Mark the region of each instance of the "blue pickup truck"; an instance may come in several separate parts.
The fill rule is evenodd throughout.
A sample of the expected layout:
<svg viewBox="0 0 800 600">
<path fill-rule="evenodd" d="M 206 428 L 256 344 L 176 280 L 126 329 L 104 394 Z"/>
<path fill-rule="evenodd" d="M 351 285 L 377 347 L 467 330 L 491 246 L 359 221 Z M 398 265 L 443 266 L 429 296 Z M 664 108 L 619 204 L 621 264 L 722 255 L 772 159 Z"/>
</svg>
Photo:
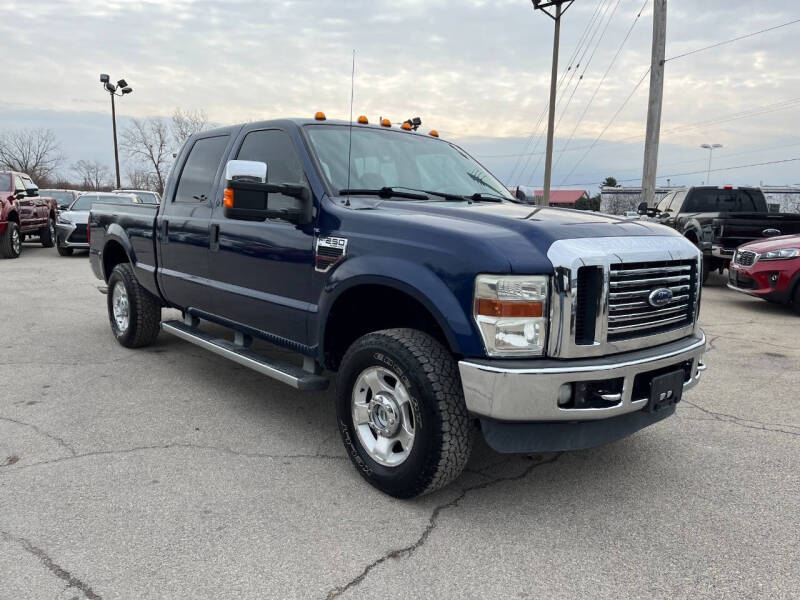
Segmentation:
<svg viewBox="0 0 800 600">
<path fill-rule="evenodd" d="M 477 431 L 499 452 L 558 451 L 584 449 L 617 440 L 671 415 L 685 390 L 695 385 L 704 369 L 705 336 L 698 326 L 702 269 L 700 251 L 680 234 L 657 224 L 576 211 L 521 205 L 487 170 L 457 146 L 431 134 L 366 123 L 331 122 L 319 114 L 313 119 L 278 120 L 227 127 L 192 135 L 177 156 L 160 205 L 105 205 L 94 207 L 89 218 L 91 265 L 96 276 L 106 282 L 110 326 L 119 344 L 133 348 L 152 344 L 162 330 L 301 390 L 320 390 L 336 372 L 338 423 L 346 450 L 360 474 L 376 488 L 405 499 L 440 488 L 460 475 Z M 257 338 L 298 353 L 294 364 L 278 362 L 253 350 Z M 161 307 L 179 308 L 184 318 L 161 322 Z M 228 339 L 210 333 L 206 322 L 229 328 Z"/>
</svg>

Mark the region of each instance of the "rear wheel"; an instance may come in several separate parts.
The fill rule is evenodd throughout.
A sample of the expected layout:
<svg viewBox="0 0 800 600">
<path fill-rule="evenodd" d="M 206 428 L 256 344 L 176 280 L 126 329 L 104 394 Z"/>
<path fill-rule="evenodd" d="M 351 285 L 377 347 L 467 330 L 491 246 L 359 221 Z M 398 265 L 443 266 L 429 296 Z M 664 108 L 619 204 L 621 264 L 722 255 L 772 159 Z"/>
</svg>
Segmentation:
<svg viewBox="0 0 800 600">
<path fill-rule="evenodd" d="M 160 328 L 161 305 L 157 299 L 140 285 L 134 276 L 131 266 L 127 263 L 122 263 L 114 267 L 108 282 L 108 312 L 112 331 L 118 342 L 122 345 L 129 348 L 137 348 L 152 344 L 158 335 Z"/>
<path fill-rule="evenodd" d="M 448 350 L 426 333 L 410 329 L 391 329 L 368 334 L 358 339 L 347 351 L 340 370 L 337 409 L 340 432 L 349 455 L 360 474 L 373 486 L 386 493 L 399 498 L 409 498 L 436 490 L 448 484 L 460 475 L 469 457 L 471 446 L 468 417 L 456 363 Z"/>
<path fill-rule="evenodd" d="M 70 247 L 64 247 L 58 246 L 57 249 L 60 256 L 65 256 L 63 257 L 72 256 L 73 252 L 74 249 Z"/>
<path fill-rule="evenodd" d="M 22 239 L 18 224 L 16 222 L 10 221 L 7 226 L 6 232 L 0 237 L 0 255 L 5 258 L 19 258 L 21 251 Z"/>
<path fill-rule="evenodd" d="M 44 227 L 39 230 L 39 235 L 41 243 L 43 247 L 50 248 L 55 245 L 56 238 L 55 223 L 53 219 L 48 219 L 48 224 Z"/>
</svg>

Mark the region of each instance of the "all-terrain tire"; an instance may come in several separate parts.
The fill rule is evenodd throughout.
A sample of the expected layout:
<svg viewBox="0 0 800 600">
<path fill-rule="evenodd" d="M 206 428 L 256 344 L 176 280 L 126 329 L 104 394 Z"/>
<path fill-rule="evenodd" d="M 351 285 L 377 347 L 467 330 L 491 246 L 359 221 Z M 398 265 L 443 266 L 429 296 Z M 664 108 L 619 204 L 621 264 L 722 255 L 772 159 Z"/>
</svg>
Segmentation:
<svg viewBox="0 0 800 600">
<path fill-rule="evenodd" d="M 470 454 L 472 441 L 469 421 L 456 361 L 447 349 L 430 335 L 414 329 L 388 329 L 364 335 L 353 343 L 344 356 L 338 378 L 337 411 L 340 432 L 349 456 L 361 476 L 379 490 L 398 498 L 409 498 L 431 492 L 447 485 L 462 473 Z M 405 386 L 413 413 L 415 437 L 407 458 L 398 466 L 383 466 L 372 458 L 360 439 L 353 420 L 353 403 L 356 391 L 355 386 L 360 376 L 373 366 L 391 371 Z"/>
<path fill-rule="evenodd" d="M 74 248 L 70 247 L 66 247 L 58 246 L 57 248 L 59 255 L 65 257 L 72 256 L 73 254 Z"/>
<path fill-rule="evenodd" d="M 54 246 L 56 242 L 56 234 L 55 223 L 53 219 L 48 219 L 48 224 L 39 230 L 39 236 L 42 246 L 46 248 L 50 248 Z"/>
<path fill-rule="evenodd" d="M 21 252 L 22 238 L 18 224 L 13 221 L 9 221 L 7 227 L 6 231 L 0 238 L 0 255 L 4 258 L 18 258 Z"/>
<path fill-rule="evenodd" d="M 108 281 L 108 288 L 107 301 L 109 318 L 113 334 L 120 344 L 129 348 L 137 348 L 152 345 L 160 332 L 161 304 L 158 299 L 140 285 L 134 276 L 131 264 L 123 263 L 115 266 Z M 115 289 L 120 286 L 119 294 L 124 296 L 127 306 L 127 323 L 122 327 L 115 316 L 114 303 L 118 298 L 115 294 Z"/>
</svg>

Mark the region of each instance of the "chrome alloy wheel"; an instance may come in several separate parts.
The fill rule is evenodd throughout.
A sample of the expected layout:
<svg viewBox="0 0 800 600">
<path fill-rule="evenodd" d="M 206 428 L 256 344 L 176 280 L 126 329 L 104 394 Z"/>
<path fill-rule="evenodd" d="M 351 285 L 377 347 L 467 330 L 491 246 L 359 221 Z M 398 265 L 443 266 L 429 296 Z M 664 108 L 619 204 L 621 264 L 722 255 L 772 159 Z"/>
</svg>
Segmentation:
<svg viewBox="0 0 800 600">
<path fill-rule="evenodd" d="M 409 457 L 415 438 L 415 417 L 406 387 L 392 371 L 384 367 L 374 366 L 366 369 L 359 375 L 352 391 L 351 402 L 353 423 L 362 446 L 373 460 L 384 466 L 395 467 L 403 463 Z"/>
<path fill-rule="evenodd" d="M 129 325 L 129 302 L 127 292 L 123 283 L 118 281 L 114 287 L 112 293 L 112 304 L 114 320 L 119 331 L 124 334 L 127 330 Z"/>
<path fill-rule="evenodd" d="M 21 250 L 21 240 L 18 228 L 14 228 L 11 232 L 11 244 L 14 254 L 20 254 Z"/>
</svg>

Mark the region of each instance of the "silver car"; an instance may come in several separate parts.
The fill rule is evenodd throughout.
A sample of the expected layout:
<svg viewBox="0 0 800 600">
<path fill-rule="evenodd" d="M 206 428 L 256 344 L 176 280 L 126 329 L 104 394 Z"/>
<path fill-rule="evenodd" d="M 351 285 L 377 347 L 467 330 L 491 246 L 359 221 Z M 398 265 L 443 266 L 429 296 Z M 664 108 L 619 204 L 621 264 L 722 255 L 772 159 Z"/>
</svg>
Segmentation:
<svg viewBox="0 0 800 600">
<path fill-rule="evenodd" d="M 81 195 L 71 204 L 67 210 L 60 211 L 56 219 L 57 241 L 56 245 L 60 256 L 72 256 L 74 249 L 89 249 L 87 227 L 90 211 L 95 204 L 142 204 L 140 198 L 134 194 L 89 192 Z"/>
<path fill-rule="evenodd" d="M 124 189 L 120 189 L 118 190 L 112 190 L 112 193 L 119 194 L 134 194 L 140 199 L 142 204 L 159 204 L 161 199 L 159 194 L 157 192 L 146 190 Z"/>
</svg>

